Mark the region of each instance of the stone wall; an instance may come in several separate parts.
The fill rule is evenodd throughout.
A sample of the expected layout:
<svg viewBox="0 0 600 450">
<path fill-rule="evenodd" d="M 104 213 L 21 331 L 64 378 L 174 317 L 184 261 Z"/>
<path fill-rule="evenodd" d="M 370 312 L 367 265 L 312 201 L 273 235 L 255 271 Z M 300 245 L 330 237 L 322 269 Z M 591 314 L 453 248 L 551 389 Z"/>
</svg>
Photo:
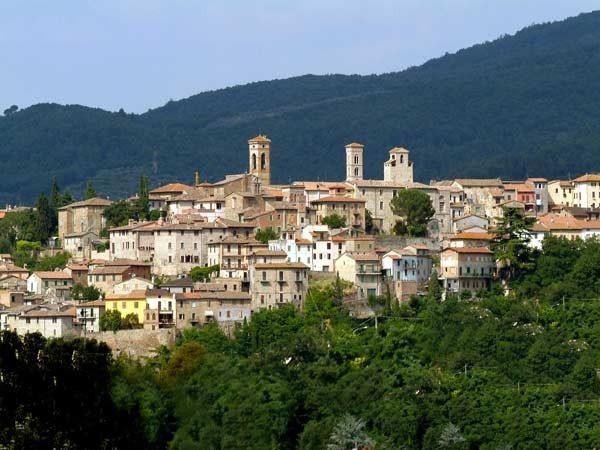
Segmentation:
<svg viewBox="0 0 600 450">
<path fill-rule="evenodd" d="M 178 332 L 175 328 L 164 328 L 166 329 L 152 330 L 139 329 L 131 330 L 122 330 L 115 332 L 110 331 L 97 333 L 88 333 L 86 337 L 95 339 L 99 341 L 104 342 L 110 347 L 115 356 L 125 353 L 133 357 L 148 357 L 154 355 L 154 349 L 163 345 L 171 349 L 175 344 Z"/>
<path fill-rule="evenodd" d="M 375 247 L 378 249 L 384 249 L 388 250 L 393 249 L 401 249 L 409 245 L 420 244 L 426 245 L 430 251 L 440 251 L 441 247 L 441 243 L 439 240 L 428 238 L 411 238 L 402 236 L 386 235 L 377 235 L 375 238 Z"/>
</svg>

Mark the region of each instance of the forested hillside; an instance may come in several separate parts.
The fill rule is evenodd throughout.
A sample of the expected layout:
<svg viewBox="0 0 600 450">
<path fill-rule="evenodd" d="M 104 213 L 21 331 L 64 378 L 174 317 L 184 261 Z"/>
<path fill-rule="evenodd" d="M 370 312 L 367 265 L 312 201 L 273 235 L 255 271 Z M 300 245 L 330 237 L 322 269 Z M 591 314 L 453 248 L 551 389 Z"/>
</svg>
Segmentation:
<svg viewBox="0 0 600 450">
<path fill-rule="evenodd" d="M 50 174 L 56 174 L 61 185 L 80 192 L 86 179 L 92 177 L 99 192 L 112 195 L 132 194 L 140 171 L 150 175 L 152 184 L 177 179 L 190 182 L 195 168 L 209 181 L 246 169 L 246 140 L 260 130 L 273 138 L 273 181 L 307 178 L 341 179 L 344 174 L 343 144 L 357 140 L 366 145 L 366 177 L 380 177 L 388 148 L 399 144 L 412 150 L 416 176 L 420 181 L 458 176 L 520 178 L 529 175 L 564 177 L 600 168 L 600 12 L 594 12 L 559 22 L 529 27 L 519 33 L 435 59 L 419 67 L 379 76 L 308 75 L 284 80 L 266 81 L 196 95 L 138 115 L 112 112 L 78 106 L 38 105 L 0 117 L 0 157 L 1 165 L 0 202 L 30 202 L 40 191 L 49 189 Z"/>
</svg>

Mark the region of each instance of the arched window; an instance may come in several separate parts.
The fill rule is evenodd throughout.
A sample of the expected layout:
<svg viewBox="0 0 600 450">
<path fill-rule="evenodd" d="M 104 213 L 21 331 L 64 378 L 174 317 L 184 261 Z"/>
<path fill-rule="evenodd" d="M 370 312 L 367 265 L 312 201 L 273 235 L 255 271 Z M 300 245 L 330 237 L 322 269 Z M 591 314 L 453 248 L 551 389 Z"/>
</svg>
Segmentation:
<svg viewBox="0 0 600 450">
<path fill-rule="evenodd" d="M 356 168 L 355 168 L 354 172 L 355 176 L 358 176 L 359 175 L 359 171 L 358 167 Z"/>
<path fill-rule="evenodd" d="M 261 169 L 266 169 L 266 157 L 265 153 L 262 153 L 261 156 Z"/>
<path fill-rule="evenodd" d="M 403 163 L 403 155 L 400 155 L 400 163 Z"/>
<path fill-rule="evenodd" d="M 354 162 L 356 164 L 360 163 L 359 162 L 359 160 L 358 155 L 355 155 Z"/>
<path fill-rule="evenodd" d="M 256 170 L 256 165 L 257 163 L 256 158 L 256 154 L 252 154 L 252 170 Z"/>
</svg>

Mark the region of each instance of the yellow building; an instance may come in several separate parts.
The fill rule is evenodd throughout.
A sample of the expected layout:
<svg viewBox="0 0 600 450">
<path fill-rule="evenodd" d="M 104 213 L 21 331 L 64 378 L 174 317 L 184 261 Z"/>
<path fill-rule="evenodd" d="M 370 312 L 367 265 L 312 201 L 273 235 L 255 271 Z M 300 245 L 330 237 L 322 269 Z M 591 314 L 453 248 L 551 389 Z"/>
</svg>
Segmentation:
<svg viewBox="0 0 600 450">
<path fill-rule="evenodd" d="M 135 314 L 138 318 L 140 324 L 144 324 L 144 314 L 146 307 L 146 292 L 143 290 L 138 290 L 125 294 L 108 294 L 105 298 L 105 303 L 106 311 L 113 310 L 120 311 L 122 319 L 129 314 Z"/>
</svg>

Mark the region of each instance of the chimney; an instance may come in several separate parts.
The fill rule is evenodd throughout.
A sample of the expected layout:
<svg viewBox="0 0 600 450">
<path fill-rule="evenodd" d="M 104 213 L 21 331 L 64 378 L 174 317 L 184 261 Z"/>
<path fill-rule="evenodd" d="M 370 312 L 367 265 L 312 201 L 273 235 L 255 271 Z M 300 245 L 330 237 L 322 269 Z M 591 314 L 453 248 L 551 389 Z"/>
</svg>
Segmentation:
<svg viewBox="0 0 600 450">
<path fill-rule="evenodd" d="M 201 180 L 199 171 L 196 171 L 194 175 L 194 180 L 195 186 L 198 186 L 200 184 Z"/>
</svg>

